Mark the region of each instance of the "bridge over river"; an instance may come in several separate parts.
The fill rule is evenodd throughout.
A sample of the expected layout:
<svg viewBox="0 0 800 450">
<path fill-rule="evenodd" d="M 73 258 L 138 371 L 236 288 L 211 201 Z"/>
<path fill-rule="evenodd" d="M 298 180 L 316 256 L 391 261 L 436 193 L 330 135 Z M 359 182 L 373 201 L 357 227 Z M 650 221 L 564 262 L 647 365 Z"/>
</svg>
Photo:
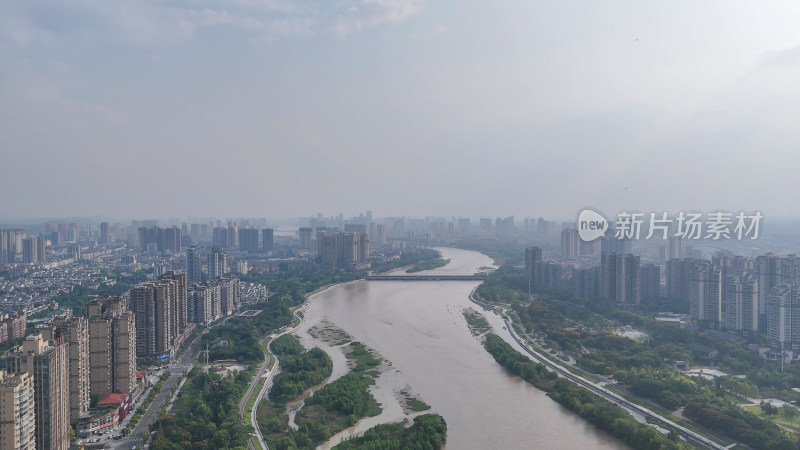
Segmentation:
<svg viewBox="0 0 800 450">
<path fill-rule="evenodd" d="M 486 275 L 393 275 L 371 275 L 364 278 L 369 281 L 445 281 L 456 280 L 465 281 L 486 280 Z"/>
</svg>

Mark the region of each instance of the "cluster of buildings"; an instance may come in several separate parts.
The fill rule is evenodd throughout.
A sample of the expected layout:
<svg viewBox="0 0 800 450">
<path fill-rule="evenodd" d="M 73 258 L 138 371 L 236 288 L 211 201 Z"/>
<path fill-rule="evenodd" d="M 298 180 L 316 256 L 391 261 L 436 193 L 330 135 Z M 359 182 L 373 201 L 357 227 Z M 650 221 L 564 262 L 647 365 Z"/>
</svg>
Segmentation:
<svg viewBox="0 0 800 450">
<path fill-rule="evenodd" d="M 265 228 L 261 229 L 248 226 L 240 227 L 234 222 L 230 222 L 227 227 L 213 227 L 213 245 L 223 249 L 232 248 L 237 248 L 244 252 L 272 252 L 274 247 L 274 228 Z"/>
<path fill-rule="evenodd" d="M 23 264 L 39 264 L 46 260 L 45 248 L 46 244 L 46 240 L 41 237 L 26 237 L 26 230 L 16 229 L 11 230 L 0 230 L 0 264 L 12 264 L 16 262 L 18 256 L 21 252 Z"/>
<path fill-rule="evenodd" d="M 27 317 L 25 313 L 17 313 L 13 314 L 5 314 L 0 317 L 0 343 L 11 341 L 11 340 L 24 337 L 27 324 Z"/>
<path fill-rule="evenodd" d="M 31 449 L 38 448 L 67 449 L 70 444 L 70 425 L 80 437 L 85 437 L 117 424 L 128 414 L 132 404 L 141 393 L 143 371 L 137 371 L 137 360 L 158 364 L 169 360 L 196 323 L 208 323 L 238 310 L 241 302 L 239 279 L 229 274 L 188 286 L 186 272 L 167 271 L 151 282 L 139 284 L 130 290 L 128 297 L 97 297 L 87 304 L 85 316 L 73 316 L 68 313 L 61 314 L 36 327 L 35 333 L 27 336 L 21 345 L 12 349 L 0 359 L 0 444 L 0 448 Z M 25 331 L 25 315 L 6 317 L 0 324 L 0 330 L 5 338 L 21 337 Z M 266 297 L 266 290 L 250 289 L 249 295 Z M 93 397 L 99 400 L 95 406 L 90 405 Z"/>
<path fill-rule="evenodd" d="M 142 227 L 138 229 L 138 238 L 139 248 L 142 253 L 149 254 L 180 254 L 182 247 L 182 229 L 176 226 L 165 228 L 155 226 L 151 227 Z"/>
<path fill-rule="evenodd" d="M 96 430 L 87 425 L 99 420 L 111 425 L 118 423 L 129 411 L 131 398 L 139 395 L 141 387 L 137 381 L 136 366 L 135 331 L 133 318 L 125 311 L 125 299 L 105 297 L 93 301 L 87 306 L 87 317 L 78 317 L 65 314 L 57 316 L 47 323 L 37 326 L 36 331 L 25 338 L 22 344 L 11 349 L 0 360 L 3 369 L 0 374 L 0 449 L 31 449 L 38 448 L 67 449 L 70 445 L 70 425 L 74 426 L 79 435 L 85 436 Z M 100 313 L 103 308 L 113 308 L 118 310 L 117 316 L 128 316 L 126 323 L 112 323 L 115 316 Z M 90 409 L 92 395 L 101 399 L 96 407 Z"/>
<path fill-rule="evenodd" d="M 711 258 L 682 257 L 680 240 L 671 238 L 665 248 L 664 278 L 661 265 L 643 264 L 639 256 L 631 252 L 629 240 L 606 237 L 599 240 L 600 251 L 599 266 L 582 267 L 571 259 L 596 252 L 578 239 L 573 229 L 562 230 L 561 251 L 562 258 L 544 260 L 541 247 L 527 248 L 525 254 L 526 273 L 530 284 L 559 290 L 578 297 L 613 301 L 622 307 L 631 307 L 646 299 L 668 298 L 689 304 L 689 316 L 693 324 L 702 329 L 720 330 L 746 337 L 765 329 L 771 350 L 776 354 L 791 359 L 800 355 L 800 259 L 796 255 L 780 256 L 770 253 L 759 256 L 754 259 L 718 252 Z"/>
<path fill-rule="evenodd" d="M 369 258 L 369 235 L 364 232 L 355 232 L 341 231 L 331 232 L 323 230 L 317 232 L 317 241 L 318 253 L 321 264 L 325 267 L 351 267 L 366 263 Z"/>
</svg>

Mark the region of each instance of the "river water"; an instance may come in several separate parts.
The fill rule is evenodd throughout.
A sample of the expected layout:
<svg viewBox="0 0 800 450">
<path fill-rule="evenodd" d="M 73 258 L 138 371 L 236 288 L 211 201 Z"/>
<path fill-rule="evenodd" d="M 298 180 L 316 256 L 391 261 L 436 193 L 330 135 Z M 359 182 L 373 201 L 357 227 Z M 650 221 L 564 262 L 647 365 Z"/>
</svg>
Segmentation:
<svg viewBox="0 0 800 450">
<path fill-rule="evenodd" d="M 479 283 L 471 281 L 357 281 L 331 288 L 313 297 L 304 315 L 304 323 L 297 333 L 305 347 L 319 346 L 330 354 L 335 365 L 332 380 L 346 372 L 346 360 L 340 348 L 309 336 L 308 329 L 321 322 L 332 323 L 376 351 L 392 364 L 390 368 L 382 373 L 372 391 L 385 410 L 380 416 L 363 420 L 353 428 L 336 435 L 323 449 L 335 445 L 344 437 L 361 433 L 377 423 L 396 422 L 406 417 L 396 397 L 399 390 L 406 388 L 432 407 L 431 411 L 443 416 L 448 425 L 447 449 L 549 449 L 626 448 L 624 444 L 562 407 L 536 388 L 504 370 L 483 348 L 478 338 L 473 337 L 461 312 L 466 308 L 482 309 L 469 301 L 468 296 Z M 490 258 L 477 252 L 440 247 L 444 258 L 452 260 L 447 266 L 418 274 L 473 274 L 481 268 L 494 267 Z M 503 321 L 494 313 L 484 313 L 496 332 L 518 348 L 503 327 Z"/>
</svg>

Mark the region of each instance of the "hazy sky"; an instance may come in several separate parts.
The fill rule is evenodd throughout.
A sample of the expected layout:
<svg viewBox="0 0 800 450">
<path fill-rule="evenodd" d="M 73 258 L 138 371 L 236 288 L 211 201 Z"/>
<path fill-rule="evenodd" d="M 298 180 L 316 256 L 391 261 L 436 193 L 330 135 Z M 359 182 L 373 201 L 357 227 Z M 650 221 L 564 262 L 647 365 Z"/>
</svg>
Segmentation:
<svg viewBox="0 0 800 450">
<path fill-rule="evenodd" d="M 352 215 L 371 208 L 376 215 L 515 216 L 574 217 L 580 207 L 591 206 L 604 211 L 761 210 L 766 215 L 799 215 L 795 200 L 800 177 L 800 7 L 797 1 L 563 1 L 279 0 L 67 1 L 3 0 L 0 11 L 0 218 L 91 215 L 118 217 L 244 216 L 289 217 L 315 213 Z"/>
</svg>

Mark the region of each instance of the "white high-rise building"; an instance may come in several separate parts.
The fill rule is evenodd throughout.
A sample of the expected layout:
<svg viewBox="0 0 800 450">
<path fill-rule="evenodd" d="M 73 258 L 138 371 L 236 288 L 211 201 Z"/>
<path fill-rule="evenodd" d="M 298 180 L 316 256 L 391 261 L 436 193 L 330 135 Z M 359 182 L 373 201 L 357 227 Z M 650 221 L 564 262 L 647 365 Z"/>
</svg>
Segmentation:
<svg viewBox="0 0 800 450">
<path fill-rule="evenodd" d="M 209 279 L 213 280 L 218 277 L 222 276 L 228 273 L 227 260 L 227 254 L 222 253 L 220 249 L 215 247 L 208 256 L 208 267 Z"/>
<path fill-rule="evenodd" d="M 750 275 L 745 273 L 729 274 L 726 281 L 727 301 L 726 309 L 727 315 L 725 323 L 728 330 L 740 334 L 748 334 L 758 332 L 759 317 L 758 310 L 759 287 L 758 281 Z"/>
<path fill-rule="evenodd" d="M 800 348 L 800 288 L 793 284 L 780 284 L 771 290 L 767 297 L 766 309 L 767 327 L 767 335 L 770 346 L 774 350 L 783 350 L 797 352 Z"/>
<path fill-rule="evenodd" d="M 722 316 L 721 287 L 720 273 L 719 269 L 709 264 L 699 264 L 693 268 L 689 280 L 689 290 L 690 316 L 693 322 L 699 323 L 703 327 L 714 328 L 718 328 L 720 324 Z"/>
</svg>

